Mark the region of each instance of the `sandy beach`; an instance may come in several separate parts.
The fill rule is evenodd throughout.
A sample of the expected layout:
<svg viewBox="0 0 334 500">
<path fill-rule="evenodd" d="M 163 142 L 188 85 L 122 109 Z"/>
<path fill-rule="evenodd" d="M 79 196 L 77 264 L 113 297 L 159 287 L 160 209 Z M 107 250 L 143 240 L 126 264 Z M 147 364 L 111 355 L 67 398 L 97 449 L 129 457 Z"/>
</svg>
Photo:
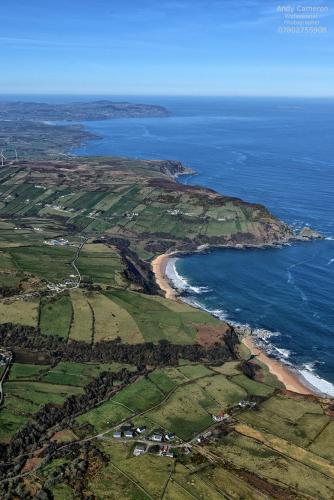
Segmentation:
<svg viewBox="0 0 334 500">
<path fill-rule="evenodd" d="M 242 341 L 251 352 L 255 356 L 268 367 L 269 371 L 279 379 L 284 385 L 287 390 L 301 394 L 314 395 L 318 395 L 309 387 L 302 382 L 301 378 L 286 366 L 275 359 L 271 358 L 255 345 L 250 336 L 246 336 Z M 169 253 L 157 256 L 151 263 L 154 274 L 157 282 L 160 287 L 165 293 L 166 298 L 173 300 L 179 300 L 175 291 L 170 284 L 166 275 L 166 267 L 169 259 L 173 254 Z"/>
<path fill-rule="evenodd" d="M 166 276 L 166 268 L 168 260 L 173 254 L 163 254 L 156 257 L 151 263 L 153 271 L 155 275 L 156 281 L 161 289 L 165 292 L 165 297 L 173 300 L 177 300 L 177 296 L 175 291 L 170 285 L 168 280 Z"/>
<path fill-rule="evenodd" d="M 313 391 L 305 384 L 301 380 L 296 373 L 295 373 L 286 366 L 278 361 L 270 357 L 263 351 L 256 346 L 252 340 L 251 337 L 247 336 L 242 341 L 251 352 L 255 356 L 268 367 L 269 371 L 279 379 L 284 385 L 287 390 L 301 394 L 309 394 L 318 395 Z"/>
</svg>

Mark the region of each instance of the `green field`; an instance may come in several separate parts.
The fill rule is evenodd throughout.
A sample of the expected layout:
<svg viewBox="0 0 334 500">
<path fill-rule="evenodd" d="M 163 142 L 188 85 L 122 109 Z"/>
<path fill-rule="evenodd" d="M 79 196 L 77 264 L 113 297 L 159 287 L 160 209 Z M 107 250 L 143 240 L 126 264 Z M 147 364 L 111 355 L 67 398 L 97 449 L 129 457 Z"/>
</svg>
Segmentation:
<svg viewBox="0 0 334 500">
<path fill-rule="evenodd" d="M 116 251 L 106 245 L 100 244 L 86 244 L 80 254 L 77 264 L 78 269 L 85 279 L 90 279 L 95 283 L 116 286 L 124 285 L 125 281 L 122 277 L 121 273 L 123 272 L 124 267 L 120 258 Z"/>
<path fill-rule="evenodd" d="M 59 362 L 55 367 L 50 369 L 45 375 L 43 379 L 44 381 L 57 384 L 65 384 L 77 386 L 83 386 L 89 383 L 92 379 L 97 377 L 101 373 L 105 371 L 110 371 L 115 372 L 123 368 L 130 370 L 134 368 L 130 365 L 114 363 L 109 364 L 109 363 L 104 364 L 100 363 L 81 363 L 67 362 Z"/>
<path fill-rule="evenodd" d="M 158 389 L 150 380 L 144 378 L 137 381 L 124 389 L 110 400 L 115 402 L 120 403 L 134 412 L 141 412 L 148 409 L 153 406 L 159 404 L 163 400 L 164 396 L 163 392 Z"/>
<path fill-rule="evenodd" d="M 53 368 L 47 365 L 36 365 L 20 363 L 13 363 L 9 373 L 8 381 L 4 383 L 4 389 L 5 399 L 0 411 L 0 440 L 5 440 L 21 428 L 43 404 L 49 403 L 61 404 L 70 394 L 81 394 L 85 385 L 104 371 L 117 371 L 124 367 L 129 370 L 136 369 L 130 365 L 118 364 L 60 362 Z"/>
<path fill-rule="evenodd" d="M 234 405 L 247 396 L 247 393 L 244 389 L 230 381 L 223 375 L 217 375 L 213 377 L 207 377 L 199 379 L 196 383 L 205 390 L 206 393 L 210 395 L 215 402 L 215 406 L 219 405 L 218 406 L 223 409 L 227 409 L 229 407 Z"/>
<path fill-rule="evenodd" d="M 143 342 L 143 338 L 137 325 L 133 317 L 122 307 L 118 303 L 114 301 L 110 295 L 106 296 L 98 293 L 96 294 L 90 294 L 87 298 L 94 312 L 94 341 L 99 342 L 103 340 L 111 340 L 121 336 L 123 341 L 130 343 L 139 343 Z"/>
<path fill-rule="evenodd" d="M 241 421 L 267 431 L 299 446 L 305 447 L 309 445 L 322 429 L 329 420 L 329 418 L 323 414 L 323 411 L 319 403 L 305 398 L 297 400 L 281 395 L 277 395 L 270 398 L 262 403 L 259 410 L 255 412 L 250 411 L 242 413 L 239 418 Z"/>
<path fill-rule="evenodd" d="M 89 485 L 90 489 L 94 494 L 98 500 L 103 499 L 119 500 L 121 498 L 125 500 L 147 500 L 152 497 L 147 495 L 138 487 L 134 481 L 132 481 L 114 466 L 111 464 L 103 468 L 97 477 L 91 479 Z"/>
<path fill-rule="evenodd" d="M 182 373 L 187 379 L 194 379 L 210 375 L 214 374 L 213 373 L 212 371 L 203 365 L 198 364 L 194 365 L 189 365 L 179 366 L 178 371 Z"/>
<path fill-rule="evenodd" d="M 161 339 L 165 339 L 175 343 L 194 343 L 197 331 L 193 325 L 197 323 L 204 324 L 217 324 L 218 320 L 207 314 L 189 306 L 182 307 L 182 312 L 176 312 L 171 309 L 168 301 L 166 307 L 162 302 L 138 293 L 125 291 L 115 291 L 105 294 L 109 297 L 117 304 L 124 309 L 134 318 L 139 329 L 145 341 L 151 341 L 155 342 Z"/>
<path fill-rule="evenodd" d="M 38 315 L 39 301 L 36 299 L 32 299 L 28 300 L 16 300 L 0 301 L 0 323 L 5 323 L 10 322 L 25 325 L 33 326 L 37 326 L 38 319 Z"/>
<path fill-rule="evenodd" d="M 9 250 L 13 260 L 18 269 L 22 271 L 31 273 L 35 276 L 49 280 L 53 282 L 61 281 L 65 278 L 67 278 L 74 272 L 70 264 L 74 256 L 75 249 L 71 247 L 55 247 L 44 245 L 41 246 L 14 247 Z"/>
<path fill-rule="evenodd" d="M 211 448 L 216 455 L 220 456 L 229 461 L 239 468 L 243 468 L 258 476 L 277 484 L 289 488 L 296 488 L 298 492 L 312 498 L 332 498 L 334 494 L 334 482 L 332 478 L 327 477 L 316 470 L 298 461 L 281 454 L 274 450 L 252 439 L 238 434 L 232 433 L 222 439 L 222 443 Z"/>
<path fill-rule="evenodd" d="M 108 401 L 76 418 L 77 423 L 81 424 L 90 423 L 94 428 L 96 433 L 105 431 L 120 422 L 124 419 L 132 416 L 132 412 L 123 406 L 116 403 L 112 401 Z"/>
<path fill-rule="evenodd" d="M 239 374 L 239 375 L 234 376 L 230 379 L 233 383 L 238 385 L 245 389 L 249 395 L 260 396 L 270 396 L 275 390 L 275 388 L 270 386 L 263 383 L 258 382 L 249 378 L 244 375 Z"/>
<path fill-rule="evenodd" d="M 333 452 L 334 446 L 334 421 L 326 422 L 321 431 L 315 438 L 308 448 L 311 451 L 325 458 L 326 458 L 332 462 L 334 462 Z M 313 421 L 309 423 L 313 426 Z"/>
<path fill-rule="evenodd" d="M 170 377 L 168 373 L 168 369 L 163 369 L 159 370 L 159 369 L 149 374 L 149 378 L 162 392 L 166 394 L 176 387 L 177 386 L 177 382 Z"/>
<path fill-rule="evenodd" d="M 43 382 L 39 382 L 18 380 L 9 381 L 4 384 L 5 400 L 0 412 L 0 440 L 6 440 L 21 428 L 39 409 L 43 405 L 49 402 L 57 404 L 61 404 L 69 395 L 82 393 L 81 387 L 77 387 L 60 384 L 51 384 Z"/>
<path fill-rule="evenodd" d="M 215 405 L 215 401 L 199 387 L 195 383 L 177 388 L 165 403 L 161 407 L 147 413 L 148 418 L 155 422 L 159 425 L 168 430 L 176 433 L 176 435 L 185 440 L 189 439 L 207 427 L 212 423 L 212 417 L 206 409 Z"/>
<path fill-rule="evenodd" d="M 49 365 L 37 365 L 18 363 L 13 363 L 11 367 L 8 380 L 10 381 L 27 380 L 36 380 L 42 376 L 45 371 L 46 373 L 49 369 Z"/>
<path fill-rule="evenodd" d="M 49 335 L 57 335 L 67 339 L 73 315 L 71 300 L 67 294 L 64 293 L 59 295 L 54 299 L 41 299 L 40 326 L 42 334 Z"/>
<path fill-rule="evenodd" d="M 93 319 L 92 310 L 86 295 L 83 290 L 79 289 L 72 289 L 70 293 L 73 311 L 73 318 L 70 329 L 69 338 L 72 340 L 84 341 L 88 343 L 91 343 L 93 339 Z"/>
</svg>

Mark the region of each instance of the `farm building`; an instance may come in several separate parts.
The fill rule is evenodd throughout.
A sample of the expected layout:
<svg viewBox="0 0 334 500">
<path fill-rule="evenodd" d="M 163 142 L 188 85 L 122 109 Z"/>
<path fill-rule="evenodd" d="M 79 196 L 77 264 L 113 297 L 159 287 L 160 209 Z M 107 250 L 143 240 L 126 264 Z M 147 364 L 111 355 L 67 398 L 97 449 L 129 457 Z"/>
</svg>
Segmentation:
<svg viewBox="0 0 334 500">
<path fill-rule="evenodd" d="M 170 432 L 166 434 L 165 437 L 166 440 L 170 441 L 174 439 L 175 439 L 175 433 Z"/>
<path fill-rule="evenodd" d="M 155 433 L 151 436 L 151 440 L 157 442 L 162 442 L 163 438 L 162 434 L 156 433 Z"/>
<path fill-rule="evenodd" d="M 224 413 L 226 412 L 221 411 L 221 412 L 216 415 L 212 415 L 213 420 L 217 422 L 220 422 L 226 419 L 227 417 L 228 419 L 228 415 Z"/>
<path fill-rule="evenodd" d="M 138 456 L 144 454 L 146 451 L 146 445 L 142 443 L 137 443 L 135 446 L 133 453 L 134 456 Z"/>
</svg>

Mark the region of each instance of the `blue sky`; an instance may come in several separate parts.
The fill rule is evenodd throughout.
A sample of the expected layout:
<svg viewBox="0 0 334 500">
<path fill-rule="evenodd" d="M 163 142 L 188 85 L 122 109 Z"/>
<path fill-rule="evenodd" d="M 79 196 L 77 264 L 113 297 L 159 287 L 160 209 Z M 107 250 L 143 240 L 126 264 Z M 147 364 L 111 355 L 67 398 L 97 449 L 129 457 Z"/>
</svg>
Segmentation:
<svg viewBox="0 0 334 500">
<path fill-rule="evenodd" d="M 268 0 L 72 0 L 1 0 L 0 58 L 1 66 L 0 93 L 27 93 L 205 95 L 257 95 L 334 96 L 334 3 L 307 0 L 283 2 Z M 318 17 L 320 26 L 327 29 L 327 33 L 315 34 L 289 34 L 277 32 L 283 24 L 283 15 L 276 10 L 280 6 L 300 7 L 309 6 L 324 6 L 329 9 Z"/>
</svg>

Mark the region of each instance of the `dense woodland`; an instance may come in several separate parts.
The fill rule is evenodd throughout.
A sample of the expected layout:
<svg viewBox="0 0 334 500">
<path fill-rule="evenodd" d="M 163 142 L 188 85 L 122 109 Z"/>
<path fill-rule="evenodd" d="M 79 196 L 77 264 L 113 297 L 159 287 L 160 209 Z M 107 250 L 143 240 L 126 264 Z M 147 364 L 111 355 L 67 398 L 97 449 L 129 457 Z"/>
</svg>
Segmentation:
<svg viewBox="0 0 334 500">
<path fill-rule="evenodd" d="M 197 344 L 187 344 L 183 345 L 173 344 L 165 340 L 161 340 L 156 344 L 149 342 L 138 344 L 127 344 L 118 339 L 96 343 L 92 346 L 85 342 L 75 341 L 68 343 L 58 336 L 42 335 L 38 328 L 20 325 L 10 323 L 0 325 L 0 343 L 5 347 L 11 349 L 14 353 L 23 349 L 31 351 L 43 352 L 49 356 L 53 365 L 61 360 L 80 362 L 100 362 L 105 363 L 114 362 L 127 363 L 135 365 L 151 365 L 155 366 L 168 365 L 176 365 L 180 357 L 195 362 L 222 363 L 229 359 L 237 359 L 235 348 L 239 341 L 234 330 L 227 332 L 222 343 L 206 348 Z"/>
</svg>

